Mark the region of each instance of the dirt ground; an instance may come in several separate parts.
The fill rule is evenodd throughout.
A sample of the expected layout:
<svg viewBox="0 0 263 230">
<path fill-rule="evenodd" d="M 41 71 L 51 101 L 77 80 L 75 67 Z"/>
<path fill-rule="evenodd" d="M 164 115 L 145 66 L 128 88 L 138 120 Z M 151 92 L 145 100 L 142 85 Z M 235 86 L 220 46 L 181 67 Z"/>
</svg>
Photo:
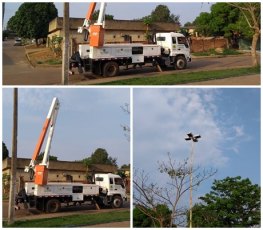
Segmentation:
<svg viewBox="0 0 263 230">
<path fill-rule="evenodd" d="M 61 61 L 61 58 L 57 57 L 56 56 L 51 50 L 50 48 L 44 47 L 37 47 L 34 45 L 28 47 L 25 50 L 28 57 L 28 60 L 30 60 L 31 65 L 35 67 L 38 66 L 43 66 L 47 65 L 45 63 L 50 60 L 57 61 Z"/>
</svg>

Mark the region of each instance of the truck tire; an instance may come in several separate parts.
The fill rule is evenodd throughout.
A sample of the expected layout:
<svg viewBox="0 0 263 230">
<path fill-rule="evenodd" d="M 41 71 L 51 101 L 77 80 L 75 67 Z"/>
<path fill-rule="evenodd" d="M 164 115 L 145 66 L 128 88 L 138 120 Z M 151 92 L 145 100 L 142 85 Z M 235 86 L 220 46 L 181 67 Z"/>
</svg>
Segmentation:
<svg viewBox="0 0 263 230">
<path fill-rule="evenodd" d="M 187 61 L 185 57 L 184 56 L 180 56 L 176 58 L 175 67 L 175 69 L 181 70 L 186 68 L 187 64 Z"/>
<path fill-rule="evenodd" d="M 112 208 L 121 208 L 123 205 L 123 198 L 122 200 L 121 196 L 117 196 L 119 195 L 115 196 L 114 196 L 111 204 Z"/>
<path fill-rule="evenodd" d="M 113 61 L 109 61 L 111 62 L 106 62 L 103 67 L 103 76 L 106 77 L 113 77 L 118 75 L 119 73 L 119 67 L 118 63 L 117 63 Z"/>
<path fill-rule="evenodd" d="M 51 213 L 55 213 L 59 211 L 61 207 L 61 204 L 59 200 L 57 199 L 51 199 L 47 201 L 46 206 L 46 212 Z"/>
</svg>

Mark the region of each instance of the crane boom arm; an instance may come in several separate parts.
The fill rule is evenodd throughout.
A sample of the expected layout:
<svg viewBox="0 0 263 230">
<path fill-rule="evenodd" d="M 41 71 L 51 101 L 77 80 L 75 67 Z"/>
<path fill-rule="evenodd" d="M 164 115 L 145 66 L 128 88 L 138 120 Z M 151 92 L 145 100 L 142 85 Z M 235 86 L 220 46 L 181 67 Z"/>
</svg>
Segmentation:
<svg viewBox="0 0 263 230">
<path fill-rule="evenodd" d="M 30 168 L 31 169 L 35 170 L 35 166 L 37 158 L 38 157 L 44 141 L 48 130 L 50 126 L 50 132 L 45 151 L 42 163 L 43 164 L 47 165 L 49 151 L 51 146 L 51 143 L 55 125 L 57 115 L 59 107 L 59 101 L 57 98 L 53 98 L 52 104 L 51 105 L 47 116 L 42 128 L 42 130 L 39 137 L 32 157 L 29 166 L 26 166 L 25 168 L 25 172 L 29 172 Z"/>
<path fill-rule="evenodd" d="M 89 36 L 90 40 L 89 45 L 95 47 L 100 47 L 104 45 L 104 33 L 105 15 L 106 5 L 108 5 L 104 2 L 100 2 L 100 8 L 98 17 L 97 22 L 92 25 L 91 26 L 91 21 L 92 15 L 94 12 L 96 6 L 96 2 L 92 2 L 91 4 L 90 2 L 88 13 L 87 11 L 86 17 L 82 26 L 78 28 L 78 33 L 83 33 L 84 31 L 84 41 L 88 41 Z"/>
<path fill-rule="evenodd" d="M 78 29 L 78 33 L 83 33 L 83 31 L 87 31 L 89 29 L 91 22 L 92 16 L 95 10 L 97 3 L 95 2 L 91 2 L 89 6 L 89 8 L 83 23 L 82 27 L 79 27 Z"/>
<path fill-rule="evenodd" d="M 88 11 L 86 15 L 86 20 L 91 21 L 93 13 L 94 13 L 95 9 L 97 3 L 95 2 L 91 2 L 89 6 L 89 7 Z"/>
</svg>

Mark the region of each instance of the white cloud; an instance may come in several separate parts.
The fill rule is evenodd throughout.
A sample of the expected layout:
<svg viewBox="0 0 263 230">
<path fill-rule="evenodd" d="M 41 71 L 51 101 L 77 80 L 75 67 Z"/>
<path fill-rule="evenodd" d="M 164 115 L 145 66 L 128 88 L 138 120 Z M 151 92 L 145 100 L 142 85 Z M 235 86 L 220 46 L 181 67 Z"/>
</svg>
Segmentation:
<svg viewBox="0 0 263 230">
<path fill-rule="evenodd" d="M 165 158 L 167 152 L 171 152 L 173 158 L 179 161 L 189 156 L 191 149 L 191 143 L 184 140 L 186 133 L 191 132 L 195 134 L 201 134 L 202 137 L 198 143 L 195 143 L 195 163 L 199 165 L 214 167 L 220 167 L 227 163 L 228 157 L 224 155 L 221 147 L 225 137 L 225 132 L 224 127 L 220 127 L 217 119 L 215 115 L 216 108 L 215 99 L 219 94 L 219 90 L 207 89 L 202 90 L 200 89 L 134 89 L 134 153 L 135 167 L 149 167 L 156 162 Z"/>
<path fill-rule="evenodd" d="M 243 126 L 234 126 L 233 128 L 235 132 L 235 136 L 237 137 L 241 137 L 244 136 L 245 132 L 244 134 L 244 130 Z"/>
</svg>

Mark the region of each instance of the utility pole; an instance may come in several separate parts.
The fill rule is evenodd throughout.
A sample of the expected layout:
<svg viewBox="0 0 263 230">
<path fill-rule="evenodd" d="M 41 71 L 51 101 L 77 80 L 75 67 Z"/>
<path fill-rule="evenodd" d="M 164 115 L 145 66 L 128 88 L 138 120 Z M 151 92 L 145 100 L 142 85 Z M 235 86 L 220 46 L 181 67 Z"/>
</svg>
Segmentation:
<svg viewBox="0 0 263 230">
<path fill-rule="evenodd" d="M 3 1 L 2 6 L 2 28 L 4 24 L 4 20 L 5 8 L 5 4 Z"/>
<path fill-rule="evenodd" d="M 16 88 L 14 88 L 14 93 L 13 97 L 14 101 L 13 106 L 13 125 L 12 144 L 12 149 L 11 168 L 11 178 L 10 187 L 9 200 L 8 219 L 8 223 L 9 225 L 13 223 L 14 223 L 15 202 L 16 184 L 16 180 L 17 160 L 17 141 L 18 113 L 18 89 Z"/>
<path fill-rule="evenodd" d="M 194 142 L 198 142 L 198 138 L 199 140 L 201 137 L 201 135 L 193 135 L 192 133 L 188 133 L 186 138 L 184 139 L 187 141 L 192 141 L 191 149 L 190 160 L 190 201 L 189 218 L 189 227 L 192 228 L 192 206 L 193 208 L 192 199 L 192 188 L 193 172 L 193 165 L 194 149 Z"/>
<path fill-rule="evenodd" d="M 64 7 L 63 26 L 64 36 L 63 51 L 62 70 L 62 84 L 64 85 L 68 85 L 69 83 L 69 2 L 64 2 Z"/>
</svg>

